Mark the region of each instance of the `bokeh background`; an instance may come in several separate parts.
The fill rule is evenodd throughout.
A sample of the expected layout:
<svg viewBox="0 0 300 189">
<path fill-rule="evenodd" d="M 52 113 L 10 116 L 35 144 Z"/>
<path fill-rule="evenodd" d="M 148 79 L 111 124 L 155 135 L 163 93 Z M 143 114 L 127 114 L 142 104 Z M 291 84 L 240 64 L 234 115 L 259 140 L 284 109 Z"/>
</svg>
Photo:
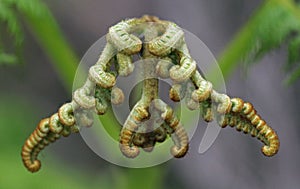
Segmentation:
<svg viewBox="0 0 300 189">
<path fill-rule="evenodd" d="M 223 129 L 212 147 L 204 154 L 197 154 L 198 148 L 206 126 L 200 124 L 191 142 L 191 147 L 187 156 L 180 160 L 174 159 L 156 167 L 141 169 L 131 169 L 119 167 L 104 161 L 90 150 L 79 135 L 74 135 L 60 140 L 46 148 L 40 155 L 42 166 L 40 172 L 34 174 L 30 173 L 23 167 L 20 154 L 23 143 L 36 126 L 40 119 L 48 116 L 57 111 L 58 107 L 71 99 L 71 93 L 65 86 L 60 73 L 53 64 L 51 59 L 41 46 L 31 27 L 23 20 L 24 41 L 23 46 L 23 63 L 15 65 L 0 65 L 0 188 L 70 188 L 74 189 L 89 188 L 186 188 L 197 189 L 202 188 L 211 189 L 258 188 L 271 189 L 282 188 L 295 189 L 300 187 L 300 152 L 299 105 L 300 85 L 299 80 L 288 86 L 283 84 L 286 74 L 283 68 L 286 61 L 287 54 L 285 45 L 269 53 L 256 63 L 246 68 L 242 62 L 226 79 L 226 83 L 228 95 L 239 97 L 254 104 L 259 113 L 278 133 L 281 143 L 280 152 L 275 156 L 270 158 L 264 157 L 260 151 L 261 143 L 257 140 L 229 128 Z M 174 21 L 180 26 L 198 36 L 208 47 L 217 58 L 263 1 L 255 0 L 251 1 L 245 0 L 213 0 L 209 1 L 197 0 L 163 0 L 157 1 L 135 0 L 106 1 L 100 0 L 75 0 L 53 1 L 47 0 L 43 1 L 52 13 L 66 39 L 78 58 L 82 57 L 88 48 L 99 38 L 106 34 L 108 27 L 125 18 L 139 17 L 145 14 L 155 15 L 163 19 Z M 2 32 L 0 37 L 9 42 L 9 32 Z M 5 31 L 5 25 L 0 23 L 0 31 Z"/>
</svg>

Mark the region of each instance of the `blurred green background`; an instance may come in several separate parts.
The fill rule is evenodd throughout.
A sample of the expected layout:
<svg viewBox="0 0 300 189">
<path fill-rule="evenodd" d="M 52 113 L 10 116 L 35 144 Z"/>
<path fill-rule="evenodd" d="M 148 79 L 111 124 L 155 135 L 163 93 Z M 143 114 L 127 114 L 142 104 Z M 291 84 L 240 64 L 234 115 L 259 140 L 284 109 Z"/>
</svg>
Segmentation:
<svg viewBox="0 0 300 189">
<path fill-rule="evenodd" d="M 89 0 L 85 1 L 73 0 L 58 1 L 26 0 L 0 0 L 0 159 L 0 188 L 63 188 L 116 188 L 120 189 L 135 188 L 285 188 L 299 188 L 300 162 L 299 139 L 300 135 L 298 110 L 300 89 L 299 76 L 300 14 L 297 2 L 290 0 L 277 0 L 259 1 L 235 0 L 189 1 L 172 0 L 150 1 L 142 0 L 103 1 Z M 193 33 L 205 42 L 218 59 L 226 80 L 228 95 L 240 97 L 253 103 L 259 113 L 277 132 L 281 141 L 281 149 L 275 157 L 267 158 L 260 153 L 261 144 L 257 140 L 228 129 L 224 129 L 212 147 L 204 154 L 197 154 L 198 147 L 205 128 L 202 121 L 191 142 L 191 148 L 187 157 L 179 160 L 175 159 L 151 168 L 137 169 L 122 168 L 104 161 L 89 149 L 79 135 L 64 138 L 46 148 L 39 156 L 42 162 L 42 169 L 34 174 L 28 172 L 23 166 L 20 155 L 22 145 L 41 119 L 50 115 L 62 104 L 71 99 L 71 91 L 75 70 L 85 52 L 96 40 L 107 32 L 108 27 L 125 18 L 142 16 L 144 14 L 151 14 L 177 23 L 183 28 Z"/>
</svg>

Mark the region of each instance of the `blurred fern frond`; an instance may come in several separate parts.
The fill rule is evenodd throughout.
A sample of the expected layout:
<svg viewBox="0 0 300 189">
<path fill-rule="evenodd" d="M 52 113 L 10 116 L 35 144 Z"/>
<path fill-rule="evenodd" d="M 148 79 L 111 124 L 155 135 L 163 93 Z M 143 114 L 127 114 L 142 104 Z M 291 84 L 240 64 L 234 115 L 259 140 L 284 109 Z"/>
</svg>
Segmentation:
<svg viewBox="0 0 300 189">
<path fill-rule="evenodd" d="M 288 45 L 288 54 L 287 63 L 285 69 L 290 72 L 288 75 L 287 83 L 291 83 L 300 77 L 300 7 L 292 0 L 266 0 L 263 4 L 251 17 L 249 21 L 244 26 L 221 55 L 219 60 L 220 66 L 225 76 L 228 76 L 238 64 L 239 62 L 243 62 L 247 65 L 257 61 L 268 53 L 284 44 Z"/>
<path fill-rule="evenodd" d="M 287 69 L 291 69 L 294 65 L 295 67 L 295 63 L 299 62 L 300 58 L 300 51 L 299 53 L 300 45 L 300 32 L 299 35 L 298 35 L 292 40 L 290 42 L 288 46 L 288 58 Z"/>
<path fill-rule="evenodd" d="M 18 61 L 16 56 L 12 54 L 7 54 L 3 52 L 0 52 L 0 64 L 9 64 L 13 65 L 11 64 L 16 64 Z"/>
<path fill-rule="evenodd" d="M 13 40 L 7 40 L 4 34 L 0 35 L 0 64 L 13 64 L 20 63 L 22 59 L 22 49 L 21 49 L 24 39 L 22 23 L 21 17 L 23 12 L 28 12 L 35 17 L 42 17 L 48 13 L 47 9 L 46 9 L 45 5 L 38 0 L 0 0 L 0 26 L 4 27 L 4 32 L 9 34 L 9 38 Z M 13 52 L 8 53 L 8 49 Z M 8 45 L 11 48 L 7 48 Z"/>
<path fill-rule="evenodd" d="M 4 0 L 1 0 L 0 3 L 0 19 L 7 27 L 7 29 L 11 36 L 14 37 L 15 41 L 14 41 L 16 45 L 20 45 L 21 44 L 23 40 L 23 36 L 22 32 L 21 25 L 15 11 L 11 5 Z"/>
<path fill-rule="evenodd" d="M 0 0 L 0 63 L 12 64 L 21 62 L 22 58 L 22 42 L 24 41 L 23 30 L 24 29 L 23 24 L 31 32 L 39 44 L 51 60 L 51 62 L 68 89 L 72 86 L 74 76 L 77 68 L 77 64 L 79 61 L 77 57 L 63 35 L 55 19 L 45 3 L 40 0 Z M 8 33 L 11 38 L 7 39 L 6 35 L 1 35 L 1 32 Z"/>
<path fill-rule="evenodd" d="M 10 36 L 8 36 L 13 38 L 13 45 L 17 52 L 18 51 L 20 50 L 23 39 L 23 35 L 20 22 L 19 21 L 18 17 L 13 9 L 6 1 L 0 0 L 0 25 L 4 25 L 6 29 L 6 32 L 10 34 Z M 15 55 L 16 53 L 12 54 L 8 54 L 3 44 L 4 39 L 4 35 L 0 35 L 0 64 L 14 64 L 18 62 L 20 57 L 19 57 Z"/>
</svg>

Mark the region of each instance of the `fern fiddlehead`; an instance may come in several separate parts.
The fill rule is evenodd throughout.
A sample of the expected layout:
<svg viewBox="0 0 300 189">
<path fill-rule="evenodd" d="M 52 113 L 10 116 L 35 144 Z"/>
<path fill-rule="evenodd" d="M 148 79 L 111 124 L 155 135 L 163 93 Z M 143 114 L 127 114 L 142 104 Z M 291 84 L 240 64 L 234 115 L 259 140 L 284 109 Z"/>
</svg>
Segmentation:
<svg viewBox="0 0 300 189">
<path fill-rule="evenodd" d="M 167 136 L 171 136 L 174 143 L 170 150 L 172 155 L 177 158 L 185 156 L 189 147 L 189 137 L 182 124 L 170 106 L 169 106 L 159 98 L 158 77 L 169 78 L 173 81 L 169 94 L 170 99 L 177 102 L 183 100 L 191 110 L 200 109 L 202 118 L 208 122 L 216 119 L 221 127 L 228 125 L 256 137 L 264 143 L 262 151 L 266 156 L 271 156 L 277 153 L 279 146 L 279 141 L 276 133 L 256 112 L 252 105 L 237 98 L 231 98 L 214 90 L 212 84 L 201 75 L 196 66 L 196 62 L 192 59 L 184 39 L 184 33 L 175 23 L 160 20 L 156 17 L 150 16 L 125 20 L 110 28 L 107 37 L 107 43 L 98 60 L 90 69 L 85 84 L 80 88 L 74 91 L 72 101 L 61 106 L 57 113 L 41 121 L 35 130 L 26 141 L 22 149 L 22 157 L 25 167 L 33 173 L 40 169 L 41 163 L 37 158 L 40 151 L 44 149 L 48 144 L 57 140 L 62 136 L 68 136 L 72 133 L 79 132 L 79 126 L 91 126 L 93 122 L 91 110 L 100 115 L 104 115 L 111 104 L 121 104 L 125 98 L 122 89 L 116 86 L 116 77 L 130 75 L 134 69 L 132 55 L 139 53 L 142 57 L 143 61 L 144 77 L 141 99 L 135 104 L 120 131 L 119 146 L 124 156 L 131 158 L 138 156 L 140 152 L 139 148 L 143 148 L 145 152 L 150 152 L 154 149 L 156 142 L 162 142 L 166 140 Z M 117 74 L 112 73 L 111 62 L 115 62 Z M 157 118 L 162 120 L 157 127 L 153 124 Z M 144 40 L 140 39 L 133 33 L 139 33 Z M 154 109 L 150 110 L 154 102 Z M 148 24 L 140 26 L 143 22 Z"/>
</svg>

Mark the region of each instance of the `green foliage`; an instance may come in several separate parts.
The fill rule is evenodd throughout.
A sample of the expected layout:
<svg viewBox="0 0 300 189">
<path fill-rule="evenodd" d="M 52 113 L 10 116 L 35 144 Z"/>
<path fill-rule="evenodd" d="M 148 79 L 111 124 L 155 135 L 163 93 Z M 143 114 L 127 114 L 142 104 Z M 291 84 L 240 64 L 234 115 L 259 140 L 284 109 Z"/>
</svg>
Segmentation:
<svg viewBox="0 0 300 189">
<path fill-rule="evenodd" d="M 4 2 L 6 1 L 0 1 L 0 27 L 1 25 L 6 25 L 7 31 L 14 40 L 14 46 L 16 49 L 20 49 L 23 40 L 23 36 L 20 23 L 17 16 L 10 6 L 9 6 Z M 5 51 L 4 47 L 2 43 L 3 39 L 2 40 L 0 35 L 0 64 L 14 64 L 18 62 L 19 61 L 17 56 L 13 54 L 9 54 L 5 53 Z"/>
<path fill-rule="evenodd" d="M 18 45 L 20 45 L 21 44 L 23 40 L 23 36 L 20 23 L 17 16 L 15 12 L 10 6 L 5 3 L 7 1 L 2 1 L 4 0 L 0 1 L 0 20 L 6 24 L 7 26 L 7 28 L 10 33 L 15 40 L 15 44 Z"/>
<path fill-rule="evenodd" d="M 294 65 L 295 67 L 295 63 L 297 63 L 300 59 L 299 46 L 300 48 L 300 35 L 298 36 L 297 36 L 291 41 L 290 42 L 288 46 L 288 60 L 287 69 L 291 69 Z"/>
<path fill-rule="evenodd" d="M 46 9 L 42 3 L 37 0 L 30 0 L 26 1 L 22 0 L 17 1 L 15 0 L 0 0 L 0 21 L 2 25 L 6 26 L 7 31 L 4 32 L 7 32 L 13 39 L 13 40 L 15 51 L 20 51 L 21 46 L 24 40 L 21 21 L 19 13 L 22 12 L 30 11 L 33 16 L 38 17 L 44 16 L 48 13 L 42 11 Z M 4 63 L 9 64 L 20 62 L 21 60 L 20 53 L 16 52 L 13 54 L 8 54 L 3 51 L 5 51 L 3 46 L 2 44 L 2 49 L 0 46 L 0 63 Z M 4 40 L 0 38 L 0 42 Z"/>
<path fill-rule="evenodd" d="M 300 55 L 299 57 L 300 49 L 300 8 L 291 0 L 269 0 L 264 2 L 262 6 L 254 13 L 248 22 L 235 37 L 222 54 L 219 59 L 220 66 L 225 77 L 229 75 L 238 64 L 238 63 L 242 61 L 249 65 L 252 63 L 257 61 L 266 54 L 283 44 L 287 44 L 288 48 L 288 59 L 286 69 L 292 72 L 287 80 L 288 84 L 294 81 L 300 76 L 300 67 L 296 70 L 292 71 L 295 67 L 299 67 Z"/>
<path fill-rule="evenodd" d="M 51 13 L 45 4 L 39 0 L 0 0 L 0 23 L 6 25 L 7 31 L 14 39 L 17 48 L 21 46 L 24 37 L 21 23 L 25 23 L 28 26 L 40 45 L 51 60 L 59 75 L 63 81 L 67 89 L 71 90 L 72 84 L 79 60 L 70 47 Z M 0 35 L 0 62 L 7 63 L 13 63 L 20 62 L 20 57 L 18 52 L 11 54 L 5 53 L 4 48 L 1 42 L 3 40 Z"/>
<path fill-rule="evenodd" d="M 18 61 L 16 56 L 11 54 L 7 54 L 3 52 L 0 52 L 0 64 L 7 64 L 11 65 L 13 64 L 17 64 Z"/>
<path fill-rule="evenodd" d="M 286 41 L 289 43 L 291 41 L 293 41 L 293 37 L 290 41 L 287 41 L 287 39 L 292 32 L 300 31 L 300 23 L 296 16 L 291 12 L 287 9 L 282 8 L 281 4 L 274 4 L 270 3 L 264 6 L 268 7 L 262 12 L 260 16 L 261 18 L 259 23 L 254 30 L 253 35 L 253 43 L 250 43 L 246 59 L 248 59 L 249 63 L 253 62 L 275 48 L 279 47 L 283 43 Z"/>
<path fill-rule="evenodd" d="M 294 70 L 287 81 L 289 83 L 293 82 L 294 81 L 300 77 L 300 64 L 299 66 L 300 58 L 300 35 L 296 37 L 295 38 L 295 39 L 290 42 L 288 46 L 288 62 L 287 67 L 286 65 L 287 70 Z"/>
</svg>

